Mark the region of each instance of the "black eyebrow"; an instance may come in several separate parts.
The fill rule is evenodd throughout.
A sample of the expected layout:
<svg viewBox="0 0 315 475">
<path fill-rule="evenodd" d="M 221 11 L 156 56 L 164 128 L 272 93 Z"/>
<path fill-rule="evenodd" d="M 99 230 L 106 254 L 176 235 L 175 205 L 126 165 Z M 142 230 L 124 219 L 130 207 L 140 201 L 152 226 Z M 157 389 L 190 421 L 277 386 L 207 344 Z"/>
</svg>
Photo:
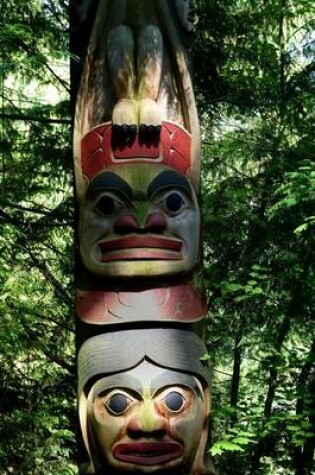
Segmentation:
<svg viewBox="0 0 315 475">
<path fill-rule="evenodd" d="M 103 191 L 106 189 L 117 189 L 126 195 L 131 201 L 133 193 L 132 194 L 132 189 L 128 183 L 123 179 L 116 174 L 112 172 L 104 172 L 98 176 L 90 183 L 86 194 L 87 198 L 92 198 L 95 192 Z"/>
<path fill-rule="evenodd" d="M 161 172 L 157 177 L 153 179 L 148 188 L 147 195 L 150 199 L 154 193 L 158 190 L 162 188 L 169 187 L 178 187 L 182 188 L 191 195 L 191 188 L 189 183 L 187 179 L 179 173 L 175 171 L 171 170 L 166 170 Z"/>
</svg>

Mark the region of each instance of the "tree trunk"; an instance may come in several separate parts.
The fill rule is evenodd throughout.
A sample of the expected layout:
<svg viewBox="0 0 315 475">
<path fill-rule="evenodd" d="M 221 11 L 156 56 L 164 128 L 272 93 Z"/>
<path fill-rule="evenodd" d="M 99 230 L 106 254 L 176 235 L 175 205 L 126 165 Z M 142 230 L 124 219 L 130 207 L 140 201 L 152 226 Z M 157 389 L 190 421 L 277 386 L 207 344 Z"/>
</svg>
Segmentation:
<svg viewBox="0 0 315 475">
<path fill-rule="evenodd" d="M 240 324 L 235 336 L 234 345 L 233 356 L 234 354 L 233 368 L 232 383 L 231 388 L 230 403 L 232 407 L 236 409 L 237 407 L 239 396 L 240 377 L 241 361 L 242 352 L 239 344 L 241 340 L 242 336 L 242 331 L 243 329 L 241 324 Z M 237 418 L 236 411 L 232 417 L 232 422 L 236 422 Z"/>
<path fill-rule="evenodd" d="M 312 409 L 315 405 L 315 386 L 314 367 L 315 345 L 315 341 L 314 339 L 308 357 L 302 368 L 300 375 L 297 382 L 297 392 L 296 415 L 302 415 L 304 411 L 308 410 L 309 413 L 310 431 L 315 433 L 315 415 Z M 306 439 L 303 447 L 295 447 L 293 458 L 293 463 L 295 471 L 295 475 L 311 475 L 314 455 L 315 438 L 314 436 Z M 305 401 L 308 400 L 309 402 L 306 407 Z"/>
</svg>

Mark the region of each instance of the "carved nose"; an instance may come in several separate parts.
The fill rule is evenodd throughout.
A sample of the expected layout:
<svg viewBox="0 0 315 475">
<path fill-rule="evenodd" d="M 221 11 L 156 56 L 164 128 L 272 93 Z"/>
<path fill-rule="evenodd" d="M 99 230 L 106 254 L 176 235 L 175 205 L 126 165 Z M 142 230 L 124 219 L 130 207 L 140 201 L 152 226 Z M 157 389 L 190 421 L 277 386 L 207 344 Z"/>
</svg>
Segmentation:
<svg viewBox="0 0 315 475">
<path fill-rule="evenodd" d="M 133 439 L 148 438 L 152 438 L 159 439 L 163 438 L 166 434 L 166 426 L 164 418 L 156 416 L 149 421 L 141 420 L 141 418 L 135 417 L 132 418 L 127 425 L 127 433 L 129 437 Z"/>
<path fill-rule="evenodd" d="M 145 224 L 145 228 L 147 232 L 148 231 L 155 233 L 159 233 L 163 232 L 166 228 L 166 220 L 164 216 L 160 213 L 152 213 L 147 219 Z"/>
<path fill-rule="evenodd" d="M 122 234 L 126 234 L 131 232 L 135 232 L 139 230 L 139 224 L 133 215 L 123 215 L 119 216 L 114 226 L 115 233 L 116 232 Z"/>
<path fill-rule="evenodd" d="M 166 228 L 166 220 L 164 216 L 160 213 L 151 213 L 146 220 L 143 230 L 136 218 L 132 215 L 123 215 L 118 218 L 114 226 L 115 233 L 123 234 L 131 233 L 133 232 L 142 233 L 146 232 L 159 233 L 163 232 Z"/>
</svg>

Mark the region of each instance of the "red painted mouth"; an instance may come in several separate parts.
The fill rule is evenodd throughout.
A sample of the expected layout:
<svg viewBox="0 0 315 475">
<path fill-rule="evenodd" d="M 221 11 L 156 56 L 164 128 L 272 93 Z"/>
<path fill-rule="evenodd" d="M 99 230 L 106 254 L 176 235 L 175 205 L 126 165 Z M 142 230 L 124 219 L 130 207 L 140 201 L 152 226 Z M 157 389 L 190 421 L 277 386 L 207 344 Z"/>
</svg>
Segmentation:
<svg viewBox="0 0 315 475">
<path fill-rule="evenodd" d="M 183 244 L 181 240 L 147 234 L 142 236 L 136 235 L 129 235 L 124 237 L 98 243 L 101 253 L 101 262 L 107 262 L 119 260 L 182 260 L 181 249 Z"/>
<path fill-rule="evenodd" d="M 175 459 L 182 455 L 182 448 L 179 444 L 166 442 L 157 442 L 153 443 L 145 442 L 138 442 L 136 443 L 120 444 L 116 446 L 113 452 L 114 457 L 120 461 L 140 465 L 152 466 L 165 463 Z"/>
</svg>

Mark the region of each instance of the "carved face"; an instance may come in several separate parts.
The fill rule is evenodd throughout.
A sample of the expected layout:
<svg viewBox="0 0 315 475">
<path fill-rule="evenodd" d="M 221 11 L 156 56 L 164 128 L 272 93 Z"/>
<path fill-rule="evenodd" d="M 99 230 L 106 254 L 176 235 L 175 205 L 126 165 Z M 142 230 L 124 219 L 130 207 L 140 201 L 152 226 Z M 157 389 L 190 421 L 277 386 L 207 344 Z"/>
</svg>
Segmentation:
<svg viewBox="0 0 315 475">
<path fill-rule="evenodd" d="M 79 235 L 81 256 L 84 264 L 88 270 L 100 276 L 123 277 L 142 277 L 161 276 L 188 273 L 196 265 L 199 253 L 199 241 L 200 215 L 196 196 L 188 180 L 176 171 L 157 165 L 134 164 L 123 167 L 111 167 L 92 180 L 88 188 L 81 210 Z"/>
<path fill-rule="evenodd" d="M 195 377 L 157 367 L 144 361 L 141 365 L 129 372 L 103 378 L 91 390 L 88 397 L 88 427 L 90 436 L 89 445 L 90 452 L 96 471 L 108 467 L 127 472 L 136 469 L 143 473 L 148 473 L 165 468 L 170 469 L 184 468 L 187 474 L 193 465 L 201 438 L 205 423 L 205 404 L 201 385 Z"/>
</svg>

